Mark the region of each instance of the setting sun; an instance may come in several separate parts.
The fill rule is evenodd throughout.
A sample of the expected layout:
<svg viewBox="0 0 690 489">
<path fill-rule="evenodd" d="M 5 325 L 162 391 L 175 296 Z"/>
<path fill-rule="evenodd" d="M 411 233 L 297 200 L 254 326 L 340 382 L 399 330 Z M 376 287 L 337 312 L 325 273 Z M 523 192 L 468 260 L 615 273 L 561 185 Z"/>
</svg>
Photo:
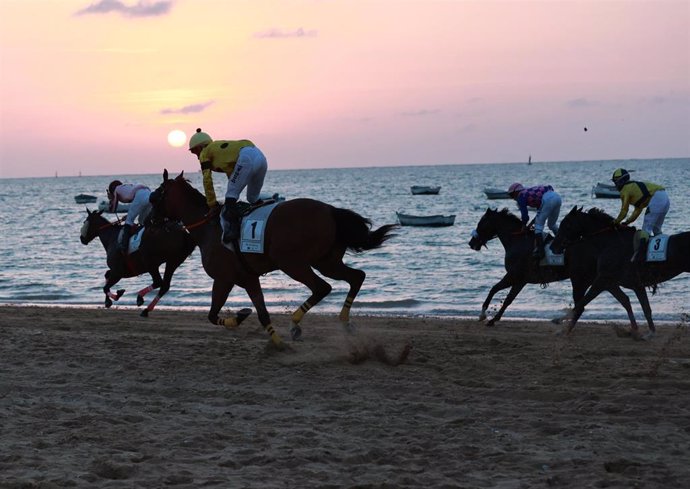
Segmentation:
<svg viewBox="0 0 690 489">
<path fill-rule="evenodd" d="M 174 147 L 182 147 L 185 143 L 187 139 L 185 133 L 181 130 L 175 130 L 171 131 L 168 135 L 167 139 L 169 144 Z"/>
</svg>

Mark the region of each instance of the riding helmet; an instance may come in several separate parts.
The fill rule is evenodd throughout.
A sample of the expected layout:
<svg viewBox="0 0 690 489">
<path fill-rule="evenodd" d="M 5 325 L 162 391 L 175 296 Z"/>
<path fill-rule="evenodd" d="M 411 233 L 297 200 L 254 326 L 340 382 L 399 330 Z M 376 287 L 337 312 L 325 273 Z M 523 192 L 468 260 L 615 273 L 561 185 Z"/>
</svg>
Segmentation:
<svg viewBox="0 0 690 489">
<path fill-rule="evenodd" d="M 520 192 L 524 190 L 524 186 L 520 183 L 512 183 L 508 189 L 508 194 L 512 196 L 513 193 Z"/>
<path fill-rule="evenodd" d="M 618 189 L 621 187 L 630 180 L 630 175 L 628 171 L 622 168 L 619 168 L 614 171 L 611 179 Z"/>
<path fill-rule="evenodd" d="M 191 136 L 189 142 L 189 149 L 191 150 L 201 145 L 205 146 L 213 141 L 211 137 L 206 133 L 202 132 L 200 128 L 196 128 L 196 133 Z"/>
<path fill-rule="evenodd" d="M 109 184 L 108 189 L 108 194 L 110 195 L 114 194 L 116 187 L 119 187 L 117 186 L 122 185 L 122 182 L 118 180 L 114 180 Z"/>
</svg>

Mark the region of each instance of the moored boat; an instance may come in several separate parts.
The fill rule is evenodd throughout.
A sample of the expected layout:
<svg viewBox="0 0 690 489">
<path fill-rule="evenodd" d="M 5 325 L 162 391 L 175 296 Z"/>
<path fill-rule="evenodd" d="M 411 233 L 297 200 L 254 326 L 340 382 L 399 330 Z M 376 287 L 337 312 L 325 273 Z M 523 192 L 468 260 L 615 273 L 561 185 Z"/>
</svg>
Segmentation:
<svg viewBox="0 0 690 489">
<path fill-rule="evenodd" d="M 420 216 L 405 214 L 398 212 L 396 212 L 400 225 L 405 226 L 441 227 L 448 226 L 454 225 L 455 215 L 438 215 Z"/>
<path fill-rule="evenodd" d="M 416 185 L 410 187 L 411 191 L 413 195 L 434 195 L 439 193 L 441 188 L 440 186 L 420 186 Z"/>
<path fill-rule="evenodd" d="M 592 195 L 596 198 L 610 198 L 615 199 L 620 198 L 620 193 L 614 185 L 607 184 L 599 182 L 594 186 L 592 188 Z"/>
<path fill-rule="evenodd" d="M 79 194 L 74 197 L 76 204 L 92 203 L 96 202 L 98 200 L 97 196 L 95 196 L 87 194 Z"/>
<path fill-rule="evenodd" d="M 510 199 L 510 195 L 508 193 L 505 189 L 493 188 L 486 188 L 483 190 L 488 199 L 492 200 L 499 199 Z"/>
</svg>

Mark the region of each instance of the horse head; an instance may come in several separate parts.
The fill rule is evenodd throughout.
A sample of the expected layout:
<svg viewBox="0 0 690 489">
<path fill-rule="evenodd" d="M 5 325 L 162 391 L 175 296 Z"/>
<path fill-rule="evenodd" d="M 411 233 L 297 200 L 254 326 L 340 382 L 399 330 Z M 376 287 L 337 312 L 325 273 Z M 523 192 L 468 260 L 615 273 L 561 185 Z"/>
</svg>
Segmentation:
<svg viewBox="0 0 690 489">
<path fill-rule="evenodd" d="M 103 217 L 102 216 L 103 211 L 94 211 L 92 212 L 86 207 L 87 216 L 82 226 L 80 234 L 80 240 L 82 244 L 86 245 L 96 237 L 102 229 L 113 224 Z"/>
<path fill-rule="evenodd" d="M 562 220 L 558 227 L 558 231 L 555 238 L 551 243 L 551 250 L 555 253 L 562 253 L 571 244 L 583 238 L 588 232 L 591 227 L 591 211 L 599 209 L 593 209 L 589 212 L 582 211 L 582 208 L 575 205 Z"/>
<path fill-rule="evenodd" d="M 207 207 L 205 199 L 203 195 L 191 186 L 189 182 L 184 176 L 184 171 L 174 178 L 170 179 L 166 168 L 163 174 L 163 181 L 159 187 L 151 193 L 149 200 L 156 216 L 168 218 L 174 220 L 182 220 L 189 210 L 198 207 L 207 211 Z"/>
<path fill-rule="evenodd" d="M 511 213 L 506 207 L 500 211 L 488 208 L 478 223 L 476 229 L 472 231 L 472 237 L 468 244 L 473 250 L 478 251 L 490 240 L 495 238 L 500 232 L 513 232 L 521 227 L 521 222 L 519 218 Z"/>
</svg>

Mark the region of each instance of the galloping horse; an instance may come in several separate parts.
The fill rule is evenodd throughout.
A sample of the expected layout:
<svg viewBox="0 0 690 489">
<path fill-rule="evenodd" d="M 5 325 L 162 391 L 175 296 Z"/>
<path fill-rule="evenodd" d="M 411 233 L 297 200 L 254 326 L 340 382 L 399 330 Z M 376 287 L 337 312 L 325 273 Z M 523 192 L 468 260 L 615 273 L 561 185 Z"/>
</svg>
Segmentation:
<svg viewBox="0 0 690 489">
<path fill-rule="evenodd" d="M 596 274 L 587 291 L 580 300 L 576 300 L 568 332 L 572 330 L 583 312 L 585 307 L 603 291 L 610 291 L 615 297 L 621 286 L 633 290 L 637 296 L 647 320 L 650 331 L 646 337 L 653 336 L 655 329 L 652 318 L 652 313 L 645 288 L 647 286 L 655 286 L 684 272 L 690 272 L 690 231 L 671 236 L 668 243 L 667 260 L 660 262 L 631 263 L 635 228 L 614 225 L 614 219 L 600 209 L 593 208 L 586 212 L 575 206 L 562 220 L 556 237 L 551 245 L 554 251 L 578 249 L 578 262 L 594 261 L 596 265 Z M 630 319 L 633 336 L 639 337 L 638 328 L 628 300 L 626 310 Z M 572 279 L 591 272 L 582 268 L 574 267 L 571 271 Z"/>
<path fill-rule="evenodd" d="M 476 251 L 480 251 L 482 246 L 486 246 L 488 241 L 497 237 L 501 242 L 505 250 L 505 257 L 504 262 L 506 273 L 501 280 L 492 287 L 482 306 L 479 321 L 486 320 L 486 312 L 494 295 L 499 291 L 510 287 L 510 291 L 496 314 L 487 322 L 487 326 L 493 326 L 495 322 L 500 320 L 504 312 L 517 296 L 526 284 L 544 284 L 564 280 L 569 276 L 565 266 L 541 266 L 532 256 L 535 237 L 534 232 L 530 230 L 524 230 L 520 219 L 505 208 L 499 211 L 488 208 L 478 223 L 470 241 L 469 246 Z M 573 288 L 574 298 L 577 289 Z M 581 296 L 584 292 L 577 291 Z"/>
<path fill-rule="evenodd" d="M 122 226 L 119 222 L 110 222 L 101 215 L 103 211 L 87 211 L 87 216 L 82 226 L 80 240 L 85 246 L 97 236 L 106 250 L 108 270 L 105 275 L 106 282 L 103 288 L 105 295 L 105 308 L 112 306 L 112 300 L 118 300 L 125 290 L 120 288 L 115 295 L 109 290 L 122 278 L 133 277 L 147 272 L 152 276 L 153 283 L 137 293 L 137 306 L 142 306 L 146 293 L 159 288 L 158 294 L 141 313 L 141 317 L 147 317 L 164 294 L 169 290 L 172 276 L 175 271 L 193 251 L 195 245 L 186 231 L 180 226 L 173 223 L 166 223 L 154 226 L 146 226 L 139 249 L 126 257 L 120 251 L 117 246 L 118 236 Z M 162 262 L 166 264 L 163 279 L 158 269 Z"/>
<path fill-rule="evenodd" d="M 365 272 L 345 265 L 342 260 L 347 249 L 356 252 L 378 248 L 389 238 L 396 225 L 385 225 L 372 232 L 369 220 L 350 210 L 337 208 L 319 201 L 308 199 L 296 199 L 283 202 L 276 206 L 265 225 L 264 254 L 236 253 L 225 248 L 221 242 L 221 229 L 217 212 L 210 213 L 204 196 L 184 179 L 184 172 L 170 180 L 165 169 L 162 184 L 152 193 L 151 200 L 158 214 L 182 221 L 200 248 L 203 268 L 213 280 L 212 300 L 208 318 L 211 323 L 231 328 L 236 326 L 236 318 L 219 318 L 219 313 L 234 285 L 244 288 L 257 311 L 259 320 L 275 345 L 281 348 L 282 340 L 272 326 L 259 279 L 260 275 L 279 269 L 311 290 L 311 295 L 292 315 L 291 337 L 297 341 L 301 335 L 300 322 L 307 311 L 318 303 L 331 292 L 331 286 L 315 273 L 314 268 L 328 278 L 345 281 L 351 286 L 339 316 L 341 322 L 350 328 L 349 315 L 351 306 L 365 279 Z"/>
</svg>

